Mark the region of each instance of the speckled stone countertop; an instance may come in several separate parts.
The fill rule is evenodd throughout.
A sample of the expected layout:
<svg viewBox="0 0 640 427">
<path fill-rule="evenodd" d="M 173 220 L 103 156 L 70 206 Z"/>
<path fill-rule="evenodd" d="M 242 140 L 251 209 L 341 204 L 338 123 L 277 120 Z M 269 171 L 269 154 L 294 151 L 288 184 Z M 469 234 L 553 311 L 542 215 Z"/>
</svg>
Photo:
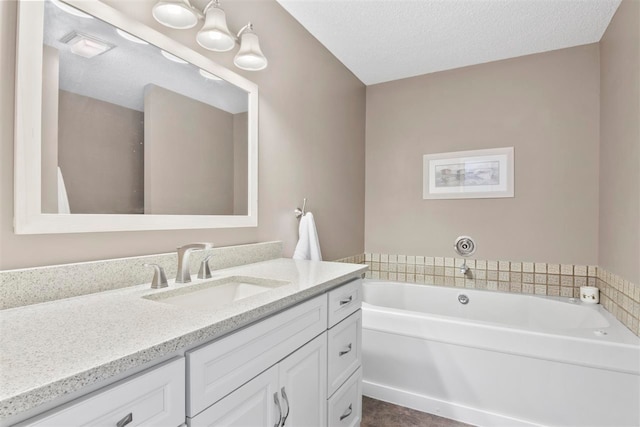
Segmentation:
<svg viewBox="0 0 640 427">
<path fill-rule="evenodd" d="M 0 329 L 2 336 L 0 347 L 0 419 L 12 417 L 55 399 L 134 369 L 173 353 L 193 347 L 326 291 L 346 281 L 358 277 L 367 269 L 367 265 L 275 259 L 268 261 L 215 271 L 211 280 L 237 275 L 284 281 L 291 283 L 213 310 L 186 310 L 177 306 L 151 300 L 143 297 L 205 282 L 199 279 L 188 285 L 175 285 L 172 280 L 168 289 L 152 290 L 148 284 L 0 311 Z"/>
</svg>

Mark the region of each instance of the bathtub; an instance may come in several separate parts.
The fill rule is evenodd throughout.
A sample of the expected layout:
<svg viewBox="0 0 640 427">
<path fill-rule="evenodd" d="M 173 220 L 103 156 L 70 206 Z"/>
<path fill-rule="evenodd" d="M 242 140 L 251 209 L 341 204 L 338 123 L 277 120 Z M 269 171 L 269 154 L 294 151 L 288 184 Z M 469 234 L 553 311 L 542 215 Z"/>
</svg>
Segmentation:
<svg viewBox="0 0 640 427">
<path fill-rule="evenodd" d="M 640 426 L 640 340 L 599 305 L 586 304 L 569 298 L 547 297 L 436 286 L 365 280 L 363 286 L 363 395 L 480 426 L 552 425 L 557 426 Z"/>
</svg>

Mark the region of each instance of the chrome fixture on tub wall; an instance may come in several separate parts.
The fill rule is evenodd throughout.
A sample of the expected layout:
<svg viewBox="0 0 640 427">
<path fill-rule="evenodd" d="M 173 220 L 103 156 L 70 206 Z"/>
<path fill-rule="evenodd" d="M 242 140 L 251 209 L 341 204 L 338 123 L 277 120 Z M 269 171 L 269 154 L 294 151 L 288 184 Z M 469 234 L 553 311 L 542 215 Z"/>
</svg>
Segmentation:
<svg viewBox="0 0 640 427">
<path fill-rule="evenodd" d="M 467 236 L 461 236 L 456 239 L 454 245 L 454 249 L 459 255 L 464 257 L 468 257 L 474 254 L 476 250 L 476 246 L 475 242 L 471 237 Z M 464 261 L 460 268 L 460 272 L 462 275 L 466 275 L 470 272 L 469 268 Z"/>
<path fill-rule="evenodd" d="M 267 67 L 268 61 L 261 50 L 258 37 L 253 30 L 253 26 L 250 22 L 238 31 L 237 36 L 233 35 L 227 27 L 225 11 L 221 8 L 219 0 L 211 0 L 201 11 L 187 0 L 160 0 L 153 6 L 152 13 L 155 20 L 172 29 L 186 29 L 193 28 L 201 18 L 205 22 L 196 37 L 197 43 L 204 48 L 216 52 L 224 52 L 232 50 L 239 41 L 240 47 L 234 59 L 234 64 L 241 69 L 251 71 L 258 71 Z"/>
</svg>

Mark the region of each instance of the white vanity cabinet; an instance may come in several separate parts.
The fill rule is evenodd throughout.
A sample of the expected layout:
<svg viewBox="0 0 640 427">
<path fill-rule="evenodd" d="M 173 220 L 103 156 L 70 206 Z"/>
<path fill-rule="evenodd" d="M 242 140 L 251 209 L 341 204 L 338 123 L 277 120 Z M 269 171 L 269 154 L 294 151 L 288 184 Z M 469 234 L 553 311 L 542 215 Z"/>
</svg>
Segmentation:
<svg viewBox="0 0 640 427">
<path fill-rule="evenodd" d="M 361 309 L 361 280 L 354 280 L 329 292 L 286 310 L 214 342 L 203 346 L 187 353 L 187 422 L 190 427 L 217 426 L 258 426 L 283 427 L 312 426 L 316 427 L 337 425 L 358 426 L 361 418 Z"/>
<path fill-rule="evenodd" d="M 161 426 L 177 426 L 183 423 L 185 418 L 184 402 L 185 398 L 185 359 L 181 357 L 140 373 L 64 405 L 49 412 L 20 424 L 20 427 L 102 426 L 109 427 Z"/>
</svg>

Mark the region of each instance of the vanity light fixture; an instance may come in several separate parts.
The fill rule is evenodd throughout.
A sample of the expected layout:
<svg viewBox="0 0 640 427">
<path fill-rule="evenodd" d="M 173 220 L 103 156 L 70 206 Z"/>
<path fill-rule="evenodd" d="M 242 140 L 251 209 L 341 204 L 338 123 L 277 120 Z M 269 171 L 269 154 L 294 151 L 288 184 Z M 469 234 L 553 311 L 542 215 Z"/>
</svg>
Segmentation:
<svg viewBox="0 0 640 427">
<path fill-rule="evenodd" d="M 145 41 L 137 37 L 132 35 L 129 33 L 122 30 L 116 27 L 116 31 L 118 35 L 127 40 L 132 42 L 144 45 L 148 45 L 148 42 Z"/>
<path fill-rule="evenodd" d="M 199 69 L 199 74 L 203 77 L 210 80 L 217 81 L 221 81 L 223 80 L 219 77 L 213 74 L 201 69 Z"/>
<path fill-rule="evenodd" d="M 176 29 L 188 29 L 194 27 L 197 23 L 200 15 L 198 11 L 191 6 L 188 0 L 161 0 L 153 7 L 152 12 L 153 17 L 160 23 L 168 27 Z"/>
<path fill-rule="evenodd" d="M 187 64 L 188 62 L 182 59 L 163 50 L 161 50 L 161 54 L 167 59 L 173 62 L 175 62 L 181 64 Z"/>
<path fill-rule="evenodd" d="M 214 1 L 208 7 L 205 14 L 205 22 L 202 28 L 196 36 L 196 40 L 199 45 L 206 49 L 218 52 L 225 52 L 231 50 L 235 45 L 235 39 L 227 27 L 225 12 L 219 6 L 219 1 Z"/>
<path fill-rule="evenodd" d="M 114 45 L 103 41 L 92 36 L 76 32 L 71 32 L 62 38 L 59 42 L 69 45 L 71 52 L 85 58 L 92 58 L 102 54 L 112 49 Z"/>
<path fill-rule="evenodd" d="M 196 36 L 197 43 L 205 49 L 217 52 L 225 52 L 234 48 L 236 43 L 240 42 L 240 48 L 234 59 L 234 64 L 239 68 L 250 71 L 258 71 L 267 67 L 268 62 L 260 48 L 258 37 L 253 30 L 253 25 L 249 23 L 239 31 L 237 36 L 233 35 L 227 27 L 225 11 L 220 7 L 220 0 L 211 0 L 202 11 L 195 7 L 187 0 L 160 0 L 154 6 L 152 12 L 153 17 L 160 23 L 168 27 L 176 29 L 186 29 L 194 27 L 199 19 L 204 19 L 204 24 Z"/>
<path fill-rule="evenodd" d="M 93 17 L 92 16 L 77 9 L 67 4 L 62 2 L 59 0 L 51 0 L 51 3 L 57 7 L 61 10 L 65 12 L 75 16 L 89 19 L 93 19 Z"/>
<path fill-rule="evenodd" d="M 240 39 L 240 48 L 234 59 L 234 64 L 239 68 L 250 71 L 258 71 L 267 67 L 268 62 L 261 50 L 258 38 L 254 31 L 251 23 L 249 22 L 246 26 L 242 28 L 238 34 L 238 38 Z"/>
</svg>

